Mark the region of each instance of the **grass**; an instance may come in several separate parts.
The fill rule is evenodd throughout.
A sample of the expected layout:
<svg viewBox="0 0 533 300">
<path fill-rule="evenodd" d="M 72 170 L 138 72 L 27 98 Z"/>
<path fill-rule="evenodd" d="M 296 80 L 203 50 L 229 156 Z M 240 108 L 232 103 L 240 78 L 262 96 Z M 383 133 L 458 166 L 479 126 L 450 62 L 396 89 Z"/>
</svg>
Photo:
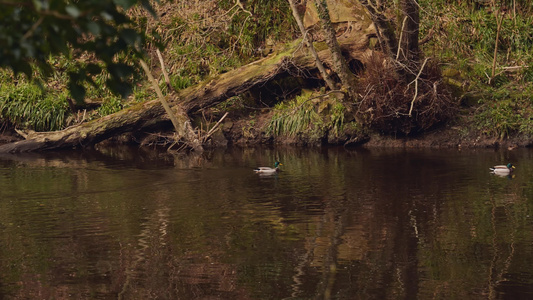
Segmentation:
<svg viewBox="0 0 533 300">
<path fill-rule="evenodd" d="M 315 95 L 311 93 L 305 93 L 290 101 L 280 102 L 275 106 L 273 115 L 266 127 L 266 135 L 292 137 L 300 135 L 310 137 L 322 137 L 326 131 L 330 131 L 337 135 L 344 130 L 346 107 L 335 98 L 325 98 L 322 96 L 314 97 Z"/>
<path fill-rule="evenodd" d="M 307 96 L 297 96 L 294 101 L 282 102 L 278 103 L 274 108 L 274 113 L 272 118 L 267 127 L 266 133 L 269 135 L 280 136 L 293 136 L 315 129 L 312 125 L 320 124 L 321 120 L 313 105 Z"/>
<path fill-rule="evenodd" d="M 65 93 L 46 93 L 39 86 L 32 84 L 21 84 L 17 86 L 11 85 L 3 85 L 0 89 L 0 116 L 4 121 L 8 121 L 17 127 L 39 131 L 58 130 L 64 128 L 66 124 L 66 119 L 70 111 L 66 99 Z"/>
<path fill-rule="evenodd" d="M 497 8 L 474 1 L 446 1 L 442 0 L 430 1 L 420 1 L 423 8 L 421 20 L 422 20 L 421 36 L 428 35 L 431 28 L 435 33 L 433 40 L 424 46 L 425 53 L 432 53 L 440 59 L 448 74 L 455 74 L 450 79 L 462 83 L 460 97 L 467 96 L 477 100 L 474 119 L 476 125 L 471 129 L 491 137 L 506 138 L 515 135 L 533 135 L 533 121 L 530 117 L 533 113 L 531 106 L 533 102 L 533 25 L 533 0 L 516 1 L 517 5 L 515 10 L 512 1 L 497 1 Z M 494 53 L 497 24 L 494 10 L 499 8 L 504 11 L 496 59 Z M 496 76 L 492 77 L 492 66 L 496 61 Z M 452 14 L 453 18 L 445 17 Z"/>
<path fill-rule="evenodd" d="M 515 1 L 519 5 L 514 9 L 512 0 L 496 1 L 505 8 L 496 61 L 496 76 L 489 81 L 491 75 L 497 26 L 496 19 L 491 7 L 475 0 L 421 0 L 421 39 L 433 32 L 432 39 L 421 47 L 426 55 L 438 58 L 450 77 L 458 83 L 456 97 L 467 95 L 475 100 L 476 112 L 474 129 L 484 134 L 503 138 L 518 134 L 533 135 L 532 105 L 533 99 L 533 0 Z M 260 0 L 240 1 L 244 5 L 241 9 L 233 0 L 208 0 L 191 3 L 182 0 L 179 5 L 170 1 L 161 1 L 159 16 L 164 12 L 167 16 L 154 20 L 142 13 L 133 16 L 142 28 L 154 35 L 160 35 L 167 48 L 164 52 L 165 62 L 169 70 L 172 88 L 179 90 L 191 86 L 215 74 L 226 72 L 261 56 L 264 49 L 275 45 L 277 41 L 291 40 L 298 35 L 287 0 Z M 66 101 L 67 72 L 74 66 L 67 58 L 51 58 L 56 70 L 43 90 L 34 84 L 18 80 L 16 86 L 12 74 L 0 70 L 0 116 L 16 126 L 42 130 L 55 130 L 65 127 L 70 113 Z M 343 105 L 332 100 L 324 101 L 310 100 L 309 96 L 301 96 L 293 101 L 277 104 L 274 108 L 274 116 L 266 129 L 270 134 L 292 136 L 328 131 L 340 133 L 346 128 L 345 109 Z M 127 106 L 129 101 L 139 102 L 154 99 L 154 94 L 146 84 L 135 87 L 132 96 L 127 100 L 116 97 L 103 87 L 108 75 L 103 73 L 95 76 L 96 87 L 87 86 L 87 98 L 104 99 L 101 107 L 91 117 L 99 117 L 115 112 Z M 226 110 L 243 108 L 246 104 L 244 99 L 239 96 L 218 106 Z"/>
</svg>

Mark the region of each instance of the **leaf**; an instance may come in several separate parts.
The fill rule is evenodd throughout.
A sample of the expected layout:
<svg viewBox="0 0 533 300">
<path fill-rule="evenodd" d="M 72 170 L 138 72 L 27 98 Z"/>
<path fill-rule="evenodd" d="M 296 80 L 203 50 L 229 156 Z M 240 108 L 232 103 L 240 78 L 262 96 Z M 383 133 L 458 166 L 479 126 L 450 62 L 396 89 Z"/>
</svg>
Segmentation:
<svg viewBox="0 0 533 300">
<path fill-rule="evenodd" d="M 48 0 L 32 0 L 33 3 L 36 10 L 36 11 L 47 10 L 49 9 L 49 5 Z"/>
<path fill-rule="evenodd" d="M 92 34 L 96 36 L 100 34 L 101 30 L 100 25 L 98 23 L 94 22 L 91 22 L 87 23 L 87 28 Z"/>
<path fill-rule="evenodd" d="M 136 4 L 137 0 L 114 0 L 113 2 L 118 6 L 120 6 L 124 8 L 126 10 L 130 8 L 131 7 Z"/>
<path fill-rule="evenodd" d="M 124 29 L 120 34 L 121 38 L 128 44 L 131 46 L 133 46 L 138 42 L 140 42 L 140 36 L 135 30 L 131 29 Z"/>
<path fill-rule="evenodd" d="M 67 13 L 68 14 L 74 18 L 78 18 L 81 14 L 80 10 L 75 6 L 71 4 L 65 7 L 65 10 Z"/>
<path fill-rule="evenodd" d="M 104 20 L 108 21 L 112 21 L 114 19 L 112 15 L 109 13 L 105 11 L 102 11 L 100 14 Z"/>
</svg>

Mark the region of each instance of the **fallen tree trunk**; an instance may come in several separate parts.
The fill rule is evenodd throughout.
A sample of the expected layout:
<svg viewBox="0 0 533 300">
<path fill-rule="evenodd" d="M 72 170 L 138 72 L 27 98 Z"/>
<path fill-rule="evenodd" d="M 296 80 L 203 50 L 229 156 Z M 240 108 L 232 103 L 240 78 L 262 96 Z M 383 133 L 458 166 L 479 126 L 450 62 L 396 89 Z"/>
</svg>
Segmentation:
<svg viewBox="0 0 533 300">
<path fill-rule="evenodd" d="M 168 98 L 180 101 L 171 101 L 172 109 L 184 129 L 189 123 L 188 115 L 213 106 L 233 96 L 238 95 L 257 85 L 262 84 L 282 73 L 304 69 L 309 70 L 315 68 L 315 61 L 307 52 L 301 50 L 299 42 L 296 42 L 283 51 L 223 74 L 219 75 L 211 80 L 180 91 Z M 114 136 L 128 132 L 136 131 L 168 120 L 168 116 L 158 99 L 139 104 L 102 118 L 54 132 L 37 132 L 29 134 L 24 140 L 0 146 L 0 153 L 10 153 L 38 151 L 89 146 Z M 365 32 L 356 43 L 353 38 L 347 38 L 339 42 L 345 51 L 361 61 L 365 61 L 369 34 Z M 324 61 L 331 61 L 328 49 L 319 52 L 319 57 Z M 194 137 L 186 137 L 190 140 Z"/>
</svg>

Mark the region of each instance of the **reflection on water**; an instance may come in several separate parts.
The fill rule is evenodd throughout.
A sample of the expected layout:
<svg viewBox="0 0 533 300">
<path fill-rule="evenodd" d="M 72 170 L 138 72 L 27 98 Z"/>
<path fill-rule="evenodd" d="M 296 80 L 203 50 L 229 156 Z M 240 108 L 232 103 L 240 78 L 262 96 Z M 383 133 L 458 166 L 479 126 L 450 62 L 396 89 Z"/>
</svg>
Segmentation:
<svg viewBox="0 0 533 300">
<path fill-rule="evenodd" d="M 111 148 L 85 152 L 0 157 L 0 299 L 427 299 L 533 299 L 533 224 L 531 215 L 533 200 L 533 152 L 528 150 L 502 151 L 410 150 L 282 149 L 235 149 L 214 151 L 200 156 L 177 155 L 129 148 Z M 489 166 L 513 161 L 517 167 L 514 177 L 498 177 L 489 173 Z M 257 166 L 270 165 L 278 159 L 283 163 L 282 172 L 273 176 L 260 176 L 251 170 Z"/>
</svg>

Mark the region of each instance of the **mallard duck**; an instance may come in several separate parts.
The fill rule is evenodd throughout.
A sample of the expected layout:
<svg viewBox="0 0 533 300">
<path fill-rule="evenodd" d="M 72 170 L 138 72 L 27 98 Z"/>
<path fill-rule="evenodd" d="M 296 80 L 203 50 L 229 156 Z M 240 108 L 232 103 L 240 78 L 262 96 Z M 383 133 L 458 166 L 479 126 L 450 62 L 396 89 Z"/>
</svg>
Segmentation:
<svg viewBox="0 0 533 300">
<path fill-rule="evenodd" d="M 262 174 L 273 174 L 278 172 L 279 170 L 279 166 L 280 166 L 284 165 L 282 164 L 278 161 L 276 161 L 274 165 L 274 168 L 268 167 L 259 167 L 255 169 L 254 168 L 254 172 Z"/>
<path fill-rule="evenodd" d="M 515 167 L 513 164 L 509 163 L 506 165 L 497 165 L 490 168 L 491 172 L 498 175 L 507 175 L 511 173 L 512 173 L 515 168 Z"/>
</svg>

